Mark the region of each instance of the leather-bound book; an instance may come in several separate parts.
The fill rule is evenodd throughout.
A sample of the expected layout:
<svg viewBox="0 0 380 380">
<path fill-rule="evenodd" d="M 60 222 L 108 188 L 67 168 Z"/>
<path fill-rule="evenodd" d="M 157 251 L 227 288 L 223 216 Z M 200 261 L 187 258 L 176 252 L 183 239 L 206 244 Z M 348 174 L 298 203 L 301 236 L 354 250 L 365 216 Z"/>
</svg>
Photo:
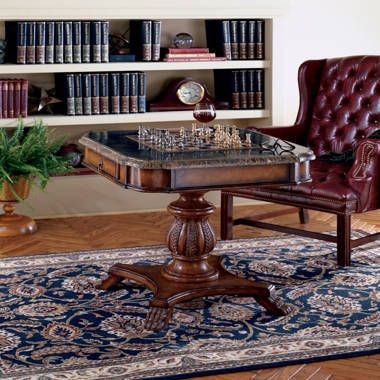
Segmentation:
<svg viewBox="0 0 380 380">
<path fill-rule="evenodd" d="M 72 28 L 72 34 L 73 54 L 73 62 L 76 63 L 81 63 L 82 61 L 82 38 L 81 25 L 81 21 L 73 21 Z"/>
<path fill-rule="evenodd" d="M 99 21 L 92 21 L 91 24 L 91 62 L 96 63 L 101 63 L 101 22 Z"/>
<path fill-rule="evenodd" d="M 8 98 L 7 102 L 8 110 L 8 118 L 14 118 L 14 81 L 12 80 L 8 80 Z"/>
<path fill-rule="evenodd" d="M 247 107 L 250 109 L 254 109 L 255 107 L 255 87 L 254 70 L 248 70 L 247 73 Z"/>
<path fill-rule="evenodd" d="M 90 63 L 91 61 L 91 22 L 89 21 L 82 21 L 81 27 L 82 35 L 82 63 Z"/>
<path fill-rule="evenodd" d="M 264 101 L 264 70 L 262 69 L 255 69 L 254 72 L 255 93 L 255 108 L 259 109 L 263 109 L 265 104 Z"/>
<path fill-rule="evenodd" d="M 245 20 L 239 20 L 239 59 L 242 60 L 246 60 L 247 58 L 247 21 Z"/>
<path fill-rule="evenodd" d="M 29 81 L 24 79 L 22 79 L 21 82 L 21 91 L 20 106 L 21 116 L 23 117 L 27 117 L 28 113 L 28 93 Z"/>
<path fill-rule="evenodd" d="M 54 46 L 55 54 L 55 63 L 63 63 L 64 61 L 64 36 L 63 38 L 64 33 L 63 22 L 61 21 L 56 21 L 55 24 L 55 48 Z"/>
<path fill-rule="evenodd" d="M 8 81 L 6 80 L 4 80 L 2 86 L 2 117 L 4 118 L 8 118 Z"/>
<path fill-rule="evenodd" d="M 82 83 L 83 103 L 83 114 L 86 115 L 90 115 L 92 114 L 91 97 L 91 73 L 83 73 L 82 76 Z"/>
<path fill-rule="evenodd" d="M 63 26 L 64 32 L 63 36 L 64 52 L 64 63 L 73 63 L 73 54 L 72 33 L 72 29 L 73 25 L 72 21 L 64 21 Z"/>
<path fill-rule="evenodd" d="M 110 105 L 111 113 L 114 114 L 119 114 L 120 112 L 120 74 L 118 73 L 111 73 L 109 74 L 110 86 Z"/>
<path fill-rule="evenodd" d="M 109 21 L 101 21 L 101 62 L 106 63 L 110 62 L 109 61 Z"/>
<path fill-rule="evenodd" d="M 35 59 L 37 64 L 45 64 L 45 53 L 46 27 L 46 23 L 43 21 L 37 21 L 36 24 L 36 53 L 35 51 L 36 56 Z"/>
<path fill-rule="evenodd" d="M 100 97 L 99 80 L 99 74 L 95 73 L 92 73 L 91 76 L 91 113 L 94 115 L 100 114 L 100 102 L 99 95 Z"/>
<path fill-rule="evenodd" d="M 74 93 L 75 111 L 75 115 L 83 115 L 83 101 L 82 80 L 82 75 L 81 73 L 78 73 L 74 74 Z"/>
<path fill-rule="evenodd" d="M 239 92 L 240 108 L 242 109 L 246 109 L 248 108 L 247 101 L 247 70 L 240 70 L 239 73 L 239 82 L 240 80 Z"/>
<path fill-rule="evenodd" d="M 255 58 L 255 53 L 256 47 L 255 43 L 256 25 L 256 20 L 248 20 L 247 31 L 247 59 L 250 60 L 254 60 Z"/>
<path fill-rule="evenodd" d="M 14 96 L 13 100 L 14 100 L 13 106 L 14 110 L 14 117 L 17 118 L 21 116 L 21 80 L 17 79 L 18 80 L 14 80 Z"/>
<path fill-rule="evenodd" d="M 230 23 L 230 36 L 231 50 L 231 54 L 232 60 L 238 60 L 239 58 L 239 32 L 238 34 L 239 28 L 239 21 L 237 20 L 231 20 Z"/>
<path fill-rule="evenodd" d="M 160 56 L 161 36 L 161 21 L 157 20 L 153 20 L 152 23 L 152 53 L 151 60 L 154 61 L 158 61 L 160 60 Z"/>
<path fill-rule="evenodd" d="M 206 20 L 206 33 L 207 45 L 211 52 L 215 52 L 216 56 L 222 57 L 226 57 L 227 61 L 232 59 L 231 51 L 230 30 L 230 20 Z"/>
<path fill-rule="evenodd" d="M 138 113 L 142 113 L 146 112 L 146 76 L 144 72 L 138 72 Z"/>
<path fill-rule="evenodd" d="M 55 25 L 53 21 L 48 21 L 50 22 L 46 22 L 46 33 L 45 54 L 45 63 L 49 64 L 53 64 L 54 62 L 54 47 L 55 29 Z"/>
<path fill-rule="evenodd" d="M 138 113 L 138 74 L 134 72 L 130 74 L 130 113 Z"/>
<path fill-rule="evenodd" d="M 99 76 L 99 93 L 100 109 L 100 113 L 103 114 L 109 114 L 109 74 L 107 73 L 100 73 Z"/>
<path fill-rule="evenodd" d="M 130 112 L 130 73 L 124 72 L 120 74 L 120 111 L 123 115 Z"/>
<path fill-rule="evenodd" d="M 265 59 L 265 21 L 260 19 L 256 20 L 256 32 L 255 45 L 256 49 L 255 56 L 256 59 Z"/>
<path fill-rule="evenodd" d="M 27 23 L 27 31 L 26 52 L 26 63 L 29 64 L 34 64 L 36 61 L 36 56 L 35 52 L 36 48 L 36 22 L 32 21 L 28 22 Z"/>
</svg>

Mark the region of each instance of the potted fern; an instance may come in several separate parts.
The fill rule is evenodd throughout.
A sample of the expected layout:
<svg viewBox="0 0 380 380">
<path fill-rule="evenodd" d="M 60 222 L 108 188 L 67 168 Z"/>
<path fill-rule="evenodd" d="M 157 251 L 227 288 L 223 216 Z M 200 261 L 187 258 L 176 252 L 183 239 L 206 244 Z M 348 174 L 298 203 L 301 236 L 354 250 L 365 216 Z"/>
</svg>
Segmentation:
<svg viewBox="0 0 380 380">
<path fill-rule="evenodd" d="M 3 203 L 4 214 L 0 216 L 0 237 L 4 237 L 13 236 L 26 233 L 32 233 L 36 231 L 36 223 L 29 217 L 18 215 L 13 213 L 15 203 L 25 200 L 28 196 L 31 185 L 36 185 L 42 189 L 46 187 L 51 174 L 68 173 L 71 169 L 68 159 L 62 157 L 57 154 L 64 142 L 63 138 L 53 138 L 46 125 L 41 121 L 36 122 L 31 128 L 24 128 L 23 120 L 19 119 L 16 128 L 9 132 L 0 127 L 0 202 Z"/>
</svg>

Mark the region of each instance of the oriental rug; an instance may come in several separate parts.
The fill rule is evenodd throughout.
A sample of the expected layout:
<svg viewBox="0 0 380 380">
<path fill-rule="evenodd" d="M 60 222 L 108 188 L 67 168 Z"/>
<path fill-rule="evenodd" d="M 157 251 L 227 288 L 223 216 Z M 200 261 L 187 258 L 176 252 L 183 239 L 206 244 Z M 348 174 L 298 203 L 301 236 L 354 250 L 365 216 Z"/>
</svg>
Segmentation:
<svg viewBox="0 0 380 380">
<path fill-rule="evenodd" d="M 168 379 L 260 368 L 380 352 L 380 250 L 378 241 L 354 250 L 352 267 L 340 268 L 336 266 L 335 246 L 329 243 L 288 235 L 277 237 L 226 241 L 217 243 L 215 254 L 225 256 L 225 267 L 242 276 L 269 282 L 275 285 L 281 298 L 291 306 L 291 313 L 283 317 L 271 316 L 250 297 L 221 296 L 195 300 L 177 306 L 168 329 L 156 333 L 144 330 L 143 325 L 151 292 L 135 285 L 114 291 L 95 290 L 95 286 L 113 263 L 161 263 L 170 259 L 167 247 L 157 246 L 78 252 L 0 259 L 0 378 L 25 379 Z"/>
</svg>

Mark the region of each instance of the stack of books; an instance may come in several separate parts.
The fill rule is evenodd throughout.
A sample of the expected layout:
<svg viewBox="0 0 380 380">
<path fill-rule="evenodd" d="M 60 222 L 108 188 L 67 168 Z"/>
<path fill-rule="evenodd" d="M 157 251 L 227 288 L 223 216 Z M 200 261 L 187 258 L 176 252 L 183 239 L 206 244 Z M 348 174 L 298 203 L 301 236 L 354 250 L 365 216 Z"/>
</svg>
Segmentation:
<svg viewBox="0 0 380 380">
<path fill-rule="evenodd" d="M 28 105 L 28 81 L 23 79 L 14 79 L 10 80 L 0 80 L 0 118 L 10 118 L 27 117 Z"/>
<path fill-rule="evenodd" d="M 130 44 L 130 52 L 136 55 L 137 60 L 148 61 L 160 61 L 161 29 L 161 21 L 157 20 L 130 20 L 130 39 L 129 37 Z"/>
<path fill-rule="evenodd" d="M 16 22 L 6 22 L 5 26 L 8 51 L 8 61 L 13 63 L 24 64 L 67 63 L 94 63 L 109 62 L 109 21 L 18 21 Z"/>
<path fill-rule="evenodd" d="M 264 69 L 252 69 L 250 70 L 214 70 L 215 95 L 218 100 L 229 102 L 231 109 L 263 109 L 265 96 L 264 91 Z"/>
<path fill-rule="evenodd" d="M 113 73 L 92 73 L 56 74 L 56 83 L 57 95 L 65 100 L 65 109 L 62 111 L 67 115 L 83 115 L 114 114 L 141 113 L 146 112 L 146 76 L 144 72 L 127 72 Z"/>
<path fill-rule="evenodd" d="M 209 48 L 168 48 L 163 50 L 163 57 L 164 55 L 163 61 L 166 62 L 201 61 L 207 61 L 226 60 L 226 57 L 216 57 L 216 53 L 210 53 Z"/>
<path fill-rule="evenodd" d="M 265 20 L 259 19 L 251 19 L 249 20 L 206 20 L 206 32 L 207 44 L 211 51 L 215 52 L 217 56 L 224 56 L 228 60 L 260 60 L 265 59 Z"/>
</svg>

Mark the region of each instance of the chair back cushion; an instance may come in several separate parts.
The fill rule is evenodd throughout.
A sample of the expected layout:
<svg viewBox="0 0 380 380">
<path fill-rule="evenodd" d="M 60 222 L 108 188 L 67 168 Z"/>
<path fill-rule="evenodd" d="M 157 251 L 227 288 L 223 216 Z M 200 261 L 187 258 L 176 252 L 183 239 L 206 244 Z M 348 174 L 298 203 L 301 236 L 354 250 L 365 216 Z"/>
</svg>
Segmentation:
<svg viewBox="0 0 380 380">
<path fill-rule="evenodd" d="M 317 156 L 331 152 L 341 152 L 351 148 L 355 148 L 359 142 L 380 128 L 380 56 L 355 56 L 343 58 L 328 59 L 322 72 L 318 90 L 314 105 L 310 127 L 307 138 L 307 143 Z"/>
</svg>

